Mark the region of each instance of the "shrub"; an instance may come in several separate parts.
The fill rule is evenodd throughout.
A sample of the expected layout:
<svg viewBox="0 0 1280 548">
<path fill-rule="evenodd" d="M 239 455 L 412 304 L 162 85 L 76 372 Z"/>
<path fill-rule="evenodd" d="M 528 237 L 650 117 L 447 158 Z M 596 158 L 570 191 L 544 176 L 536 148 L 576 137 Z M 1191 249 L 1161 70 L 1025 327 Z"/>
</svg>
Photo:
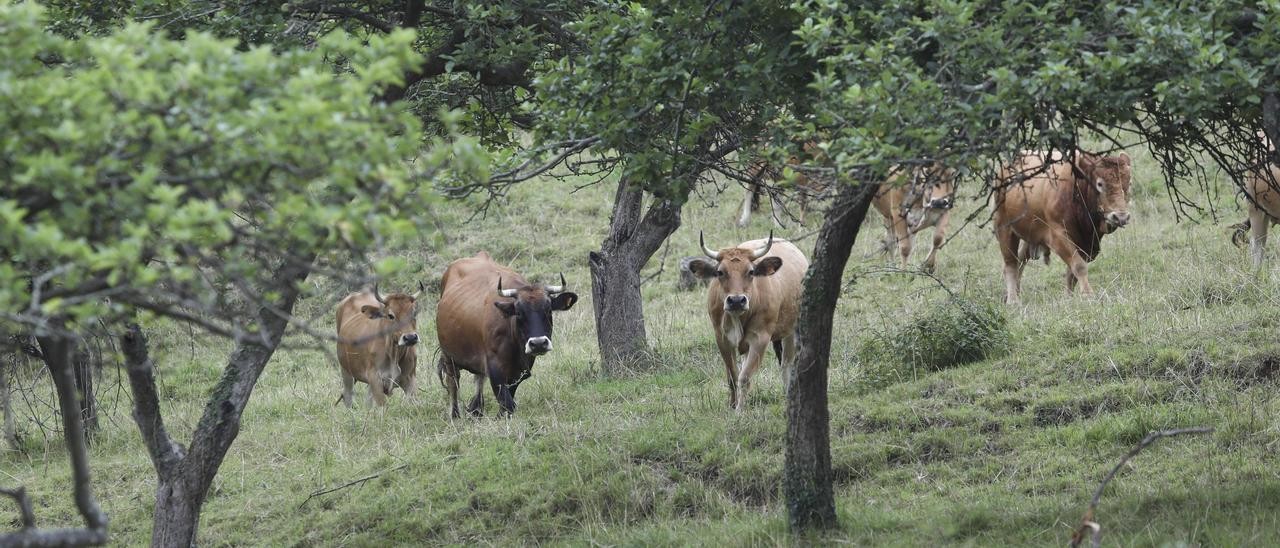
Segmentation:
<svg viewBox="0 0 1280 548">
<path fill-rule="evenodd" d="M 1002 308 L 990 303 L 979 303 L 959 297 L 953 297 L 938 306 L 929 306 L 918 312 L 905 324 L 888 330 L 880 344 L 871 345 L 880 351 L 883 357 L 913 368 L 923 368 L 934 371 L 974 362 L 996 354 L 1006 346 L 1008 334 Z"/>
</svg>

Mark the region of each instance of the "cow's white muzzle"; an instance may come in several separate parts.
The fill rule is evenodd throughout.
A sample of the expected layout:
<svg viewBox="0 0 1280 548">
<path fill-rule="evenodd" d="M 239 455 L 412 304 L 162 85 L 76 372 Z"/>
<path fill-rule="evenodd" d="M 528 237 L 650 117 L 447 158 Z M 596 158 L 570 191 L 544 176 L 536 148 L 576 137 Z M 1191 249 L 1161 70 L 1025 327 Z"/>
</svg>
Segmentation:
<svg viewBox="0 0 1280 548">
<path fill-rule="evenodd" d="M 528 338 L 525 347 L 525 353 L 532 355 L 540 355 L 548 353 L 552 350 L 552 344 L 550 338 L 545 336 Z"/>
</svg>

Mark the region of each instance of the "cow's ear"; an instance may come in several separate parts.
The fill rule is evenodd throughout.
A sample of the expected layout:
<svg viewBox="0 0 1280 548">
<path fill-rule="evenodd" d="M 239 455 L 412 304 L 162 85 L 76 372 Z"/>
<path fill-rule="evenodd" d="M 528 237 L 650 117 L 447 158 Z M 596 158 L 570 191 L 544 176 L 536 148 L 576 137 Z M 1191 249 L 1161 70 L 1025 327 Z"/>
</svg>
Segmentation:
<svg viewBox="0 0 1280 548">
<path fill-rule="evenodd" d="M 707 279 L 716 277 L 716 272 L 718 267 L 718 263 L 704 258 L 697 258 L 690 261 L 688 265 L 690 272 L 699 278 Z"/>
<path fill-rule="evenodd" d="M 508 317 L 516 315 L 516 306 L 514 302 L 499 301 L 495 301 L 494 305 L 503 315 Z"/>
<path fill-rule="evenodd" d="M 1121 161 L 1122 165 L 1127 166 L 1132 166 L 1130 157 L 1126 153 L 1121 151 L 1118 156 Z"/>
<path fill-rule="evenodd" d="M 374 306 L 368 305 L 363 305 L 360 310 L 362 314 L 372 319 L 378 319 L 383 316 L 383 312 L 381 307 Z"/>
<path fill-rule="evenodd" d="M 768 276 L 777 272 L 781 267 L 783 263 L 782 259 L 779 257 L 773 256 L 775 257 L 767 257 L 759 261 L 754 267 L 751 273 L 756 276 Z"/>
<path fill-rule="evenodd" d="M 578 298 L 577 293 L 568 292 L 564 292 L 557 295 L 551 299 L 552 309 L 556 311 L 567 311 L 577 302 Z"/>
</svg>

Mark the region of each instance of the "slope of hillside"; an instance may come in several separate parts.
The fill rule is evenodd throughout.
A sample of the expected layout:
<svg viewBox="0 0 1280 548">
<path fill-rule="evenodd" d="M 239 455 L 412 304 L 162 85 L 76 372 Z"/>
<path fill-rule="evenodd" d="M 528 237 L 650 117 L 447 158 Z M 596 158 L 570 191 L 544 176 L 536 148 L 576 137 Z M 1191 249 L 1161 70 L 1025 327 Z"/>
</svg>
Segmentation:
<svg viewBox="0 0 1280 548">
<path fill-rule="evenodd" d="M 874 344 L 947 304 L 948 290 L 976 303 L 998 303 L 1002 293 L 999 255 L 983 215 L 965 227 L 963 217 L 981 204 L 962 197 L 952 226 L 959 234 L 940 255 L 938 280 L 887 271 L 889 256 L 865 257 L 882 234 L 878 219 L 868 220 L 854 253 L 837 316 L 831 377 L 832 445 L 841 528 L 821 540 L 880 545 L 1065 545 L 1099 479 L 1150 430 L 1205 425 L 1216 433 L 1163 440 L 1132 460 L 1104 493 L 1098 515 L 1108 545 L 1265 545 L 1280 531 L 1280 396 L 1280 307 L 1280 259 L 1255 272 L 1244 253 L 1231 246 L 1225 225 L 1244 216 L 1229 205 L 1220 211 L 1223 220 L 1176 221 L 1151 159 L 1138 155 L 1132 225 L 1107 238 L 1089 273 L 1097 298 L 1064 298 L 1062 262 L 1028 266 L 1021 307 L 997 306 L 1008 331 L 986 360 L 937 370 L 906 365 Z M 492 397 L 485 418 L 448 421 L 443 391 L 435 380 L 434 297 L 428 298 L 418 323 L 426 341 L 419 367 L 421 391 L 413 402 L 397 393 L 384 411 L 333 406 L 341 386 L 335 368 L 301 336 L 267 368 L 205 507 L 199 538 L 206 545 L 376 545 L 469 544 L 744 545 L 789 543 L 779 489 L 785 424 L 779 367 L 769 358 L 744 413 L 732 414 L 704 308 L 705 293 L 675 290 L 678 258 L 697 253 L 698 230 L 715 246 L 766 235 L 770 225 L 763 214 L 741 231 L 732 225 L 741 189 L 692 202 L 662 258 L 665 270 L 644 286 L 646 321 L 658 366 L 603 377 L 596 358 L 586 254 L 597 247 L 607 225 L 612 188 L 595 187 L 569 193 L 570 185 L 547 180 L 521 186 L 486 217 L 463 225 L 470 211 L 454 206 L 437 211 L 443 234 L 404 244 L 402 252 L 432 284 L 450 259 L 485 250 L 531 277 L 550 280 L 561 270 L 583 301 L 557 318 L 555 353 L 539 360 L 532 378 L 521 386 L 517 417 L 498 420 Z M 92 450 L 95 489 L 109 515 L 114 543 L 135 546 L 148 540 L 155 479 L 140 439 L 120 396 Z M 150 327 L 169 426 L 180 440 L 188 436 L 226 355 L 226 343 L 159 321 Z M 61 441 L 20 416 L 26 452 L 0 452 L 2 483 L 28 486 L 42 527 L 76 524 Z M 333 306 L 348 289 L 319 283 L 301 313 L 327 326 Z M 16 511 L 0 504 L 0 525 L 17 524 Z M 372 479 L 308 499 L 309 494 L 376 474 Z M 785 236 L 808 235 L 812 227 L 779 230 Z M 100 386 L 113 387 L 118 373 L 108 370 Z"/>
</svg>

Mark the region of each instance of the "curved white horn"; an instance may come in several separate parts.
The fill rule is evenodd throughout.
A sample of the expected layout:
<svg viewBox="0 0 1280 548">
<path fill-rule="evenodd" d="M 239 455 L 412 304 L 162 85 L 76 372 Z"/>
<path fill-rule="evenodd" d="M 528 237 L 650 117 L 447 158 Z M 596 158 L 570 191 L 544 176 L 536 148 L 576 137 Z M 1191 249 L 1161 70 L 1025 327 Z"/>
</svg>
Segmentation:
<svg viewBox="0 0 1280 548">
<path fill-rule="evenodd" d="M 502 297 L 516 297 L 518 290 L 516 289 L 503 289 L 501 277 L 499 277 L 497 286 L 498 292 Z"/>
<path fill-rule="evenodd" d="M 560 293 L 564 291 L 567 285 L 563 276 L 563 272 L 559 274 L 561 284 L 556 286 L 550 285 L 545 286 L 545 289 L 548 295 L 554 295 Z"/>
<path fill-rule="evenodd" d="M 772 245 L 773 241 L 773 233 L 771 229 L 769 237 L 765 246 L 757 249 L 752 252 L 752 260 L 757 259 L 765 255 L 770 249 Z"/>
<path fill-rule="evenodd" d="M 704 241 L 703 234 L 700 230 L 699 237 L 700 244 L 703 249 L 704 253 L 709 257 L 716 260 L 720 260 L 720 254 L 718 251 L 714 251 L 707 247 Z"/>
<path fill-rule="evenodd" d="M 385 306 L 387 304 L 385 299 L 380 295 L 378 288 L 378 284 L 376 281 L 373 285 L 372 290 L 374 296 L 377 301 Z"/>
<path fill-rule="evenodd" d="M 422 281 L 418 280 L 418 286 L 419 290 L 410 297 L 416 301 L 425 291 L 425 287 Z"/>
</svg>

